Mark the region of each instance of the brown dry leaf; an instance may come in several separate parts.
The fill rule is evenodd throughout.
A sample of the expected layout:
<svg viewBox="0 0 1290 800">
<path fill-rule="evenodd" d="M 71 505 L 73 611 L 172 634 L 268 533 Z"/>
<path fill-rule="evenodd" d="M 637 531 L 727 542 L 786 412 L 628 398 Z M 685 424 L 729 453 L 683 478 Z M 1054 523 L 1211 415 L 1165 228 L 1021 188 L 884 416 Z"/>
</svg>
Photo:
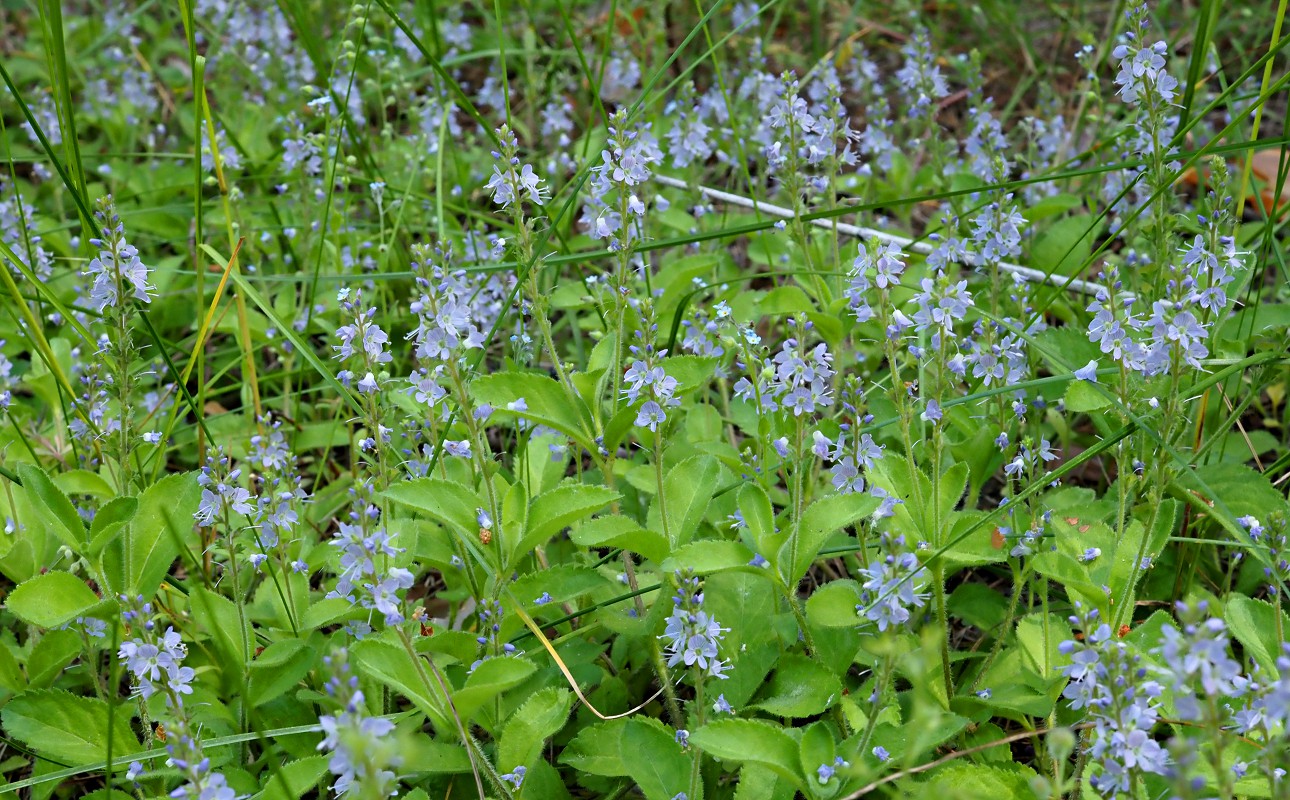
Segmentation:
<svg viewBox="0 0 1290 800">
<path fill-rule="evenodd" d="M 1266 214 L 1272 214 L 1274 205 L 1279 213 L 1284 213 L 1286 208 L 1290 207 L 1290 180 L 1283 181 L 1279 187 L 1276 184 L 1284 148 L 1270 148 L 1257 151 L 1253 154 L 1251 169 L 1257 188 L 1257 193 L 1251 188 L 1251 195 L 1247 197 L 1247 203 L 1256 204 Z"/>
<path fill-rule="evenodd" d="M 1267 148 L 1253 153 L 1251 165 L 1251 181 L 1245 201 L 1247 206 L 1253 209 L 1260 209 L 1264 214 L 1271 215 L 1275 204 L 1277 214 L 1284 214 L 1290 206 L 1290 177 L 1277 188 L 1276 183 L 1283 148 Z M 1194 187 L 1198 185 L 1198 172 L 1193 168 L 1180 175 L 1179 182 Z M 1232 165 L 1232 174 L 1239 177 L 1244 165 L 1239 162 Z M 1204 174 L 1208 176 L 1208 170 L 1204 170 Z"/>
</svg>

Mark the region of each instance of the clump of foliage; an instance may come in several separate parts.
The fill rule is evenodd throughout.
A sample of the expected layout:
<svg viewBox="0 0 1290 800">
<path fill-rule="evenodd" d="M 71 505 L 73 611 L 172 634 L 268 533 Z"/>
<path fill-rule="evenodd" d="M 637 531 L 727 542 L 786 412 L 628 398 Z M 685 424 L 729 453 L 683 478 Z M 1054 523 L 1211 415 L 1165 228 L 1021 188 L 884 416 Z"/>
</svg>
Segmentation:
<svg viewBox="0 0 1290 800">
<path fill-rule="evenodd" d="M 1220 6 L 1068 4 L 1059 20 L 982 3 L 964 11 L 920 6 L 871 20 L 846 3 L 613 3 L 599 10 L 553 2 L 448 5 L 187 0 L 124 10 L 44 2 L 14 13 L 0 55 L 6 94 L 0 127 L 7 167 L 0 181 L 0 485 L 0 722 L 7 747 L 1 796 L 184 798 L 412 797 L 835 800 L 865 796 L 1290 798 L 1290 646 L 1287 642 L 1288 276 L 1284 255 L 1284 3 L 1262 16 L 1220 13 Z"/>
</svg>

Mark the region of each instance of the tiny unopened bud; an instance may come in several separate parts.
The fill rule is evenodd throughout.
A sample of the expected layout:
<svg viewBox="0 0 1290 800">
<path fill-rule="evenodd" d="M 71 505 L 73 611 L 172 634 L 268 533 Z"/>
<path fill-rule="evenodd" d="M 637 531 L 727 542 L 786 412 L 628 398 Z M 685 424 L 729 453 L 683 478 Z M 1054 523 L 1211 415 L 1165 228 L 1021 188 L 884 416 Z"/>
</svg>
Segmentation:
<svg viewBox="0 0 1290 800">
<path fill-rule="evenodd" d="M 1048 733 L 1046 742 L 1050 756 L 1056 761 L 1063 762 L 1069 758 L 1076 745 L 1076 738 L 1074 733 L 1070 728 L 1061 727 L 1052 730 Z M 1048 796 L 1048 791 L 1040 792 L 1040 796 Z"/>
</svg>

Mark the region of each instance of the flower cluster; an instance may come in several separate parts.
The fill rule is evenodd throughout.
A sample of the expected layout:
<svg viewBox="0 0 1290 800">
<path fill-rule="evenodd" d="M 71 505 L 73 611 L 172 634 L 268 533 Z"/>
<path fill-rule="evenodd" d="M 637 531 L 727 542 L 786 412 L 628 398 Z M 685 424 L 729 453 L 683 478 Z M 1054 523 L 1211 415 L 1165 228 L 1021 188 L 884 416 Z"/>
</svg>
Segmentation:
<svg viewBox="0 0 1290 800">
<path fill-rule="evenodd" d="M 211 526 L 220 521 L 227 521 L 227 515 L 231 513 L 250 515 L 254 512 L 250 491 L 237 483 L 241 476 L 241 468 L 230 468 L 230 461 L 221 448 L 209 456 L 196 481 L 202 489 L 199 507 L 193 516 L 202 526 Z"/>
<path fill-rule="evenodd" d="M 32 271 L 38 280 L 47 280 L 53 275 L 54 253 L 43 245 L 43 238 L 38 231 L 36 222 L 32 217 L 32 211 L 18 191 L 0 179 L 0 240 L 7 244 L 21 260 L 22 264 Z M 15 276 L 22 275 L 15 266 L 6 266 L 14 271 Z"/>
<path fill-rule="evenodd" d="M 503 607 L 499 601 L 482 601 L 477 612 L 480 633 L 476 638 L 480 651 L 480 658 L 473 662 L 470 668 L 471 673 L 485 661 L 493 657 L 518 655 L 519 651 L 514 644 L 504 641 L 501 637 L 501 626 L 503 615 Z M 481 527 L 487 521 L 491 523 L 484 511 L 480 508 L 479 513 Z M 544 597 L 549 601 L 549 596 L 544 593 Z"/>
<path fill-rule="evenodd" d="M 136 691 L 146 700 L 161 690 L 176 697 L 192 693 L 191 684 L 195 674 L 193 669 L 181 665 L 187 654 L 187 649 L 178 633 L 170 626 L 163 635 L 157 636 L 155 623 L 151 618 L 154 607 L 140 597 L 133 600 L 122 595 L 122 604 L 133 604 L 124 614 L 125 622 L 137 625 L 137 636 L 121 643 L 118 655 L 132 674 Z"/>
<path fill-rule="evenodd" d="M 530 164 L 522 164 L 518 156 L 518 141 L 513 131 L 504 125 L 496 131 L 502 150 L 493 152 L 494 163 L 493 173 L 485 187 L 491 194 L 493 202 L 505 208 L 526 196 L 535 205 L 542 206 L 549 195 L 549 191 L 540 185 L 543 181 L 534 171 Z"/>
<path fill-rule="evenodd" d="M 1129 792 L 1136 778 L 1145 773 L 1166 774 L 1168 753 L 1150 734 L 1161 714 L 1160 699 L 1164 689 L 1157 681 L 1147 679 L 1148 670 L 1127 644 L 1116 639 L 1109 624 L 1101 620 L 1097 610 L 1093 609 L 1084 616 L 1071 616 L 1071 624 L 1084 630 L 1084 640 L 1066 640 L 1059 645 L 1059 651 L 1071 658 L 1071 663 L 1061 668 L 1062 675 L 1070 680 L 1063 693 L 1075 710 L 1086 709 L 1093 722 L 1088 753 L 1101 770 L 1090 778 L 1091 785 L 1102 795 L 1108 797 Z"/>
<path fill-rule="evenodd" d="M 1238 698 L 1244 694 L 1249 682 L 1242 672 L 1241 665 L 1230 654 L 1230 642 L 1226 634 L 1226 623 L 1220 618 L 1208 616 L 1205 602 L 1191 608 L 1180 602 L 1177 606 L 1178 615 L 1185 622 L 1182 632 L 1168 624 L 1161 629 L 1163 642 L 1159 650 L 1163 666 L 1162 673 L 1169 678 L 1179 719 L 1200 722 L 1208 715 L 1197 698 L 1205 698 L 1207 703 Z M 1220 724 L 1226 720 L 1213 719 L 1213 723 Z M 1216 712 L 1211 708 L 1208 714 L 1212 716 Z"/>
<path fill-rule="evenodd" d="M 176 768 L 187 782 L 170 793 L 170 797 L 194 800 L 236 800 L 238 796 L 221 773 L 212 771 L 210 759 L 204 755 L 199 737 L 193 729 L 183 698 L 191 694 L 195 671 L 182 663 L 187 655 L 187 649 L 178 633 L 169 625 L 164 634 L 159 634 L 152 605 L 142 597 L 132 598 L 122 594 L 120 601 L 124 608 L 123 619 L 134 635 L 120 644 L 118 656 L 131 674 L 135 690 L 144 701 L 156 695 L 164 697 L 169 732 L 166 738 L 167 765 Z M 132 777 L 137 778 L 141 772 L 141 762 L 132 765 Z"/>
<path fill-rule="evenodd" d="M 643 353 L 646 360 L 635 359 L 624 374 L 621 392 L 628 403 L 636 403 L 643 397 L 647 398 L 638 411 L 634 424 L 656 432 L 660 424 L 666 421 L 666 408 L 680 405 L 680 399 L 675 397 L 678 386 L 677 380 L 668 374 L 659 362 L 666 354 L 666 350 L 654 352 L 652 346 L 646 346 Z M 633 347 L 633 352 L 639 352 L 638 348 Z"/>
<path fill-rule="evenodd" d="M 1267 548 L 1267 558 L 1265 562 L 1264 575 L 1267 582 L 1267 591 L 1273 595 L 1282 594 L 1282 586 L 1290 581 L 1290 520 L 1285 513 L 1278 512 L 1269 516 L 1266 524 L 1250 514 L 1239 518 L 1237 522 L 1247 531 L 1252 542 Z M 1244 556 L 1244 552 L 1238 552 L 1233 558 L 1238 561 Z"/>
<path fill-rule="evenodd" d="M 870 240 L 859 245 L 859 253 L 852 263 L 848 286 L 845 292 L 852 312 L 860 323 L 866 322 L 874 318 L 874 311 L 870 303 L 872 290 L 875 286 L 885 294 L 894 285 L 898 285 L 906 266 L 905 255 L 896 243 Z"/>
<path fill-rule="evenodd" d="M 932 53 L 929 32 L 925 29 L 918 29 L 902 48 L 905 61 L 895 75 L 909 104 L 911 114 L 916 117 L 925 116 L 929 113 L 932 103 L 949 95 L 948 85 Z"/>
<path fill-rule="evenodd" d="M 379 365 L 391 362 L 394 356 L 387 350 L 389 336 L 375 321 L 376 307 L 363 308 L 361 290 L 352 292 L 346 287 L 339 292 L 338 299 L 342 310 L 351 321 L 336 330 L 335 335 L 340 344 L 333 346 L 337 359 L 343 362 L 353 362 L 365 374 L 357 381 L 357 389 L 362 394 L 373 394 L 379 390 L 378 378 L 373 372 L 380 369 Z M 356 372 L 347 368 L 337 373 L 337 377 L 346 387 L 352 384 Z"/>
<path fill-rule="evenodd" d="M 848 437 L 850 425 L 844 425 L 836 439 L 830 439 L 818 430 L 812 434 L 813 442 L 812 450 L 816 456 L 834 462 L 831 472 L 832 484 L 837 491 L 844 494 L 863 492 L 866 484 L 862 472 L 873 468 L 876 462 L 883 457 L 883 446 L 877 444 L 869 432 L 856 437 Z"/>
<path fill-rule="evenodd" d="M 1157 41 L 1149 46 L 1141 45 L 1133 32 L 1126 34 L 1129 41 L 1119 45 L 1112 51 L 1112 56 L 1119 61 L 1119 71 L 1114 82 L 1119 88 L 1118 93 L 1128 105 L 1135 105 L 1145 98 L 1153 98 L 1167 104 L 1174 100 L 1179 82 L 1166 71 L 1166 63 L 1169 47 L 1165 41 Z"/>
<path fill-rule="evenodd" d="M 833 405 L 832 382 L 835 373 L 832 367 L 832 357 L 825 342 L 808 348 L 803 338 L 791 337 L 784 341 L 779 352 L 772 357 L 763 360 L 763 370 L 751 380 L 747 377 L 740 378 L 733 386 L 735 397 L 757 404 L 764 411 L 774 411 L 780 408 L 790 411 L 796 418 Z M 803 337 L 810 332 L 813 324 L 790 319 L 789 324 L 800 329 Z"/>
<path fill-rule="evenodd" d="M 931 580 L 927 570 L 920 562 L 916 554 L 905 549 L 905 537 L 883 534 L 880 545 L 882 556 L 859 570 L 859 576 L 865 579 L 862 585 L 861 602 L 855 608 L 859 616 L 875 624 L 880 632 L 909 625 L 912 619 L 912 610 L 924 606 L 928 596 L 925 585 Z"/>
<path fill-rule="evenodd" d="M 405 551 L 393 545 L 393 537 L 381 523 L 380 509 L 369 501 L 363 486 L 352 490 L 356 500 L 349 513 L 347 522 L 339 522 L 337 532 L 330 543 L 342 553 L 339 562 L 340 570 L 335 588 L 326 595 L 330 598 L 339 597 L 382 614 L 387 625 L 396 625 L 403 621 L 401 592 L 411 587 L 414 581 L 414 575 L 407 569 L 390 565 L 390 561 Z"/>
<path fill-rule="evenodd" d="M 626 111 L 618 111 L 609 122 L 607 148 L 602 151 L 602 163 L 593 168 L 588 194 L 580 220 L 594 239 L 608 239 L 610 250 L 625 251 L 640 237 L 639 223 L 646 213 L 646 205 L 641 196 L 641 186 L 651 178 L 653 167 L 662 161 L 663 154 L 650 130 L 631 128 Z"/>
<path fill-rule="evenodd" d="M 1201 368 L 1201 360 L 1209 356 L 1208 339 L 1211 325 L 1226 309 L 1230 301 L 1224 287 L 1233 280 L 1232 273 L 1239 269 L 1241 256 L 1231 236 L 1214 236 L 1220 242 L 1221 256 L 1211 251 L 1203 236 L 1197 235 L 1189 247 L 1183 250 L 1180 264 L 1166 267 L 1172 276 L 1165 286 L 1166 296 L 1152 302 L 1148 317 L 1136 312 L 1137 298 L 1130 295 L 1113 298 L 1111 292 L 1121 290 L 1117 269 L 1111 267 L 1106 270 L 1105 279 L 1111 288 L 1101 287 L 1087 310 L 1094 315 L 1086 333 L 1089 340 L 1098 344 L 1100 350 L 1129 370 L 1147 377 L 1170 374 L 1184 363 L 1195 369 Z"/>
<path fill-rule="evenodd" d="M 254 479 L 257 490 L 254 535 L 259 552 L 251 557 L 253 561 L 262 562 L 271 555 L 285 557 L 293 541 L 293 534 L 299 523 L 303 504 L 309 500 L 309 495 L 302 487 L 303 480 L 296 472 L 296 458 L 288 446 L 279 421 L 268 422 L 267 433 L 252 435 L 246 461 L 255 471 Z M 295 572 L 308 572 L 308 564 L 298 559 L 290 565 Z"/>
<path fill-rule="evenodd" d="M 679 588 L 673 598 L 673 611 L 667 620 L 664 634 L 658 638 L 666 640 L 665 650 L 668 657 L 668 666 L 673 667 L 682 664 L 688 667 L 696 667 L 706 675 L 723 679 L 728 678 L 729 662 L 719 659 L 719 643 L 728 629 L 724 628 L 703 609 L 703 595 L 701 583 L 697 577 L 684 575 L 678 571 L 676 577 Z"/>
<path fill-rule="evenodd" d="M 331 674 L 324 688 L 326 693 L 341 709 L 338 713 L 320 715 L 319 721 L 324 737 L 317 747 L 319 751 L 329 752 L 328 769 L 336 778 L 332 788 L 336 796 L 357 798 L 390 797 L 398 794 L 397 775 L 389 767 L 399 767 L 401 760 L 390 736 L 395 730 L 394 723 L 383 717 L 370 716 L 367 712 L 365 696 L 359 687 L 358 678 L 350 672 L 345 651 L 338 651 L 323 659 Z"/>
<path fill-rule="evenodd" d="M 126 242 L 123 225 L 118 215 L 112 198 L 108 196 L 98 200 L 95 216 L 101 227 L 100 236 L 89 241 L 100 252 L 89 262 L 85 274 L 94 278 L 89 300 L 98 312 L 122 306 L 131 298 L 143 303 L 150 303 L 155 287 L 148 283 L 150 271 L 142 262 L 136 248 Z"/>
</svg>

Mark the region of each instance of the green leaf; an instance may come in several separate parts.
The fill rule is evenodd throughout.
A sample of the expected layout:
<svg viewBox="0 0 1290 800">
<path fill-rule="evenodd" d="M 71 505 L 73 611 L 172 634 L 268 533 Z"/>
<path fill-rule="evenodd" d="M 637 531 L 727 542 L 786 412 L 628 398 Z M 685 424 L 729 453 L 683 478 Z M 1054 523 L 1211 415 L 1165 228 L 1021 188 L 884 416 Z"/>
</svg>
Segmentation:
<svg viewBox="0 0 1290 800">
<path fill-rule="evenodd" d="M 507 554 L 508 562 L 515 557 L 515 554 L 525 552 L 521 547 L 521 540 L 528 525 L 529 497 L 525 486 L 518 482 L 511 485 L 505 492 L 502 502 L 500 523 L 494 519 L 494 526 L 500 525 L 500 530 L 494 530 L 494 534 L 501 534 L 501 546 Z M 494 490 L 500 492 L 502 483 L 500 476 L 494 480 Z"/>
<path fill-rule="evenodd" d="M 735 668 L 730 671 L 728 679 L 720 681 L 720 690 L 735 707 L 742 707 L 760 686 L 779 656 L 779 648 L 775 640 L 777 636 L 773 623 L 776 619 L 779 594 L 767 569 L 726 571 L 711 575 L 704 582 L 705 607 L 709 614 L 723 626 L 729 629 L 720 645 L 720 654 L 731 659 Z"/>
<path fill-rule="evenodd" d="M 806 612 L 809 622 L 820 627 L 835 628 L 854 628 L 859 626 L 861 619 L 856 609 L 860 602 L 860 587 L 856 581 L 847 579 L 831 581 L 813 592 L 806 602 Z"/>
<path fill-rule="evenodd" d="M 11 700 L 0 713 L 0 719 L 7 734 L 15 738 L 42 755 L 73 766 L 105 761 L 110 728 L 114 756 L 139 752 L 141 748 L 129 725 L 130 713 L 123 708 L 117 709 L 113 723 L 109 729 L 109 707 L 105 701 L 94 698 L 80 697 L 59 689 L 41 689 L 27 692 Z"/>
<path fill-rule="evenodd" d="M 1007 615 L 1008 599 L 998 591 L 980 583 L 964 582 L 954 589 L 947 601 L 949 613 L 961 620 L 988 633 L 997 633 L 996 628 L 1001 627 Z"/>
<path fill-rule="evenodd" d="M 804 655 L 791 653 L 781 656 L 775 672 L 762 693 L 762 698 L 752 704 L 752 708 L 758 708 L 778 717 L 802 718 L 822 713 L 836 703 L 842 695 L 842 687 L 836 676 L 826 667 Z"/>
<path fill-rule="evenodd" d="M 667 358 L 662 363 L 666 373 L 677 381 L 677 393 L 684 393 L 709 384 L 719 361 L 714 358 L 691 355 L 680 355 Z"/>
<path fill-rule="evenodd" d="M 969 763 L 960 760 L 948 764 L 935 770 L 923 785 L 920 797 L 930 800 L 949 797 L 979 800 L 1031 800 L 1036 796 L 1030 786 L 1030 780 L 1035 777 L 1035 772 L 1027 766 L 1019 764 L 991 765 Z"/>
<path fill-rule="evenodd" d="M 220 668 L 228 675 L 235 676 L 239 681 L 245 673 L 250 654 L 249 647 L 252 635 L 249 624 L 242 624 L 237 608 L 232 601 L 201 586 L 195 586 L 190 593 L 190 608 L 193 618 L 207 633 L 221 656 Z"/>
<path fill-rule="evenodd" d="M 80 552 L 88 540 L 86 529 L 84 524 L 68 496 L 54 484 L 43 470 L 30 464 L 20 464 L 16 468 L 25 492 L 51 529 L 63 542 L 74 550 Z"/>
<path fill-rule="evenodd" d="M 662 562 L 670 551 L 670 544 L 660 533 L 643 528 L 634 520 L 620 515 L 605 515 L 591 520 L 573 529 L 570 534 L 571 541 L 583 547 L 616 547 L 638 553 L 655 562 Z"/>
<path fill-rule="evenodd" d="M 114 490 L 99 474 L 83 469 L 73 469 L 60 472 L 51 478 L 55 485 L 63 492 L 69 495 L 78 494 L 87 494 L 103 500 L 109 500 L 117 494 Z"/>
<path fill-rule="evenodd" d="M 200 505 L 201 489 L 197 482 L 198 472 L 189 472 L 169 475 L 151 486 L 139 498 L 139 509 L 126 535 L 125 569 L 127 590 L 129 594 L 150 597 L 155 593 L 181 551 L 184 542 L 191 537 L 194 526 L 194 514 Z"/>
<path fill-rule="evenodd" d="M 672 800 L 679 793 L 689 790 L 692 762 L 675 738 L 675 733 L 657 720 L 645 717 L 635 717 L 628 720 L 624 730 L 621 746 L 624 752 L 632 754 L 627 763 L 630 777 L 635 781 L 647 800 Z"/>
<path fill-rule="evenodd" d="M 82 579 L 63 571 L 53 571 L 32 578 L 16 587 L 9 596 L 5 605 L 6 609 L 26 623 L 45 628 L 56 628 L 73 620 L 97 606 L 101 601 Z"/>
<path fill-rule="evenodd" d="M 405 649 L 398 645 L 381 639 L 370 637 L 351 646 L 350 652 L 357 669 L 412 701 L 429 718 L 436 731 L 456 733 L 456 728 L 449 716 L 442 710 L 445 706 L 441 690 L 430 672 L 430 665 L 422 665 L 420 672 Z"/>
<path fill-rule="evenodd" d="M 1083 380 L 1073 380 L 1068 384 L 1064 397 L 1064 402 L 1068 411 L 1075 412 L 1086 412 L 1095 411 L 1110 405 L 1112 401 L 1110 397 Z"/>
<path fill-rule="evenodd" d="M 564 564 L 546 569 L 538 570 L 523 576 L 513 583 L 511 588 L 512 592 L 520 602 L 529 605 L 544 593 L 550 594 L 552 603 L 557 604 L 571 601 L 590 592 L 610 586 L 619 586 L 602 574 L 589 566 L 579 566 Z"/>
<path fill-rule="evenodd" d="M 298 800 L 317 786 L 323 775 L 327 773 L 330 755 L 319 755 L 298 759 L 281 765 L 265 786 L 264 791 L 256 800 Z"/>
<path fill-rule="evenodd" d="M 427 477 L 396 484 L 382 493 L 392 501 L 419 511 L 448 526 L 459 534 L 477 529 L 477 509 L 483 505 L 477 493 L 462 484 L 438 478 Z"/>
<path fill-rule="evenodd" d="M 787 584 L 793 585 L 805 575 L 822 547 L 837 531 L 853 525 L 871 515 L 880 506 L 880 500 L 866 493 L 850 493 L 846 494 L 831 494 L 817 500 L 807 507 L 803 513 L 798 534 L 797 561 L 790 566 L 791 540 L 784 543 L 779 554 L 780 563 L 790 567 L 790 574 L 785 576 Z"/>
<path fill-rule="evenodd" d="M 1066 663 L 1067 658 L 1060 653 L 1059 648 L 1060 642 L 1072 639 L 1072 631 L 1067 620 L 1056 614 L 1047 614 L 1047 631 L 1043 613 L 1036 613 L 1019 620 L 1016 627 L 1016 637 L 1020 646 L 1024 664 L 1037 676 L 1047 683 L 1059 681 L 1064 685 L 1067 680 L 1055 671 L 1060 666 Z"/>
<path fill-rule="evenodd" d="M 300 639 L 288 639 L 268 645 L 250 665 L 248 700 L 253 706 L 259 706 L 284 694 L 305 677 L 317 662 L 317 653 Z"/>
<path fill-rule="evenodd" d="M 1037 237 L 1031 249 L 1031 266 L 1042 271 L 1058 275 L 1069 276 L 1075 274 L 1089 258 L 1101 224 L 1089 214 L 1081 214 L 1056 221 Z"/>
<path fill-rule="evenodd" d="M 946 568 L 947 573 L 970 566 L 978 566 L 1005 561 L 1008 554 L 1008 548 L 997 546 L 994 537 L 995 526 L 978 524 L 985 514 L 977 511 L 956 511 L 951 513 L 947 521 L 949 528 L 946 539 L 955 543 L 942 555 L 942 561 Z"/>
<path fill-rule="evenodd" d="M 516 766 L 529 766 L 540 756 L 544 742 L 559 731 L 568 719 L 573 695 L 568 690 L 554 688 L 547 688 L 537 692 L 512 714 L 502 729 L 497 758 L 499 768 L 508 772 Z"/>
<path fill-rule="evenodd" d="M 471 383 L 470 392 L 477 401 L 489 404 L 499 411 L 506 412 L 560 431 L 587 449 L 594 448 L 585 420 L 590 417 L 579 397 L 576 407 L 568 391 L 552 378 L 537 373 L 503 372 L 478 377 Z M 526 407 L 524 411 L 508 412 L 508 406 L 522 399 Z"/>
<path fill-rule="evenodd" d="M 29 685 L 34 688 L 44 688 L 50 686 L 68 664 L 80 654 L 82 649 L 82 640 L 80 634 L 72 630 L 54 630 L 46 633 L 34 647 L 27 661 L 27 673 Z"/>
<path fill-rule="evenodd" d="M 605 487 L 570 483 L 566 483 L 535 498 L 529 507 L 528 526 L 523 537 L 512 550 L 511 557 L 528 552 L 540 546 L 563 529 L 618 499 L 622 495 Z"/>
<path fill-rule="evenodd" d="M 965 462 L 958 462 L 942 473 L 935 485 L 925 472 L 901 456 L 892 455 L 882 459 L 871 472 L 875 482 L 891 493 L 908 501 L 895 506 L 893 518 L 887 522 L 893 531 L 904 535 L 912 541 L 930 538 L 933 542 L 949 538 L 948 531 L 954 523 L 956 509 L 968 486 L 969 468 Z M 921 506 L 907 499 L 920 496 L 924 499 Z M 936 529 L 938 518 L 941 528 Z M 928 531 L 935 533 L 929 538 Z"/>
<path fill-rule="evenodd" d="M 714 757 L 743 763 L 756 763 L 767 767 L 800 788 L 805 785 L 798 763 L 799 746 L 796 740 L 780 727 L 765 721 L 745 719 L 722 719 L 707 724 L 691 733 L 690 742 Z"/>
<path fill-rule="evenodd" d="M 583 773 L 606 777 L 621 777 L 629 774 L 627 765 L 622 756 L 622 745 L 627 719 L 615 719 L 590 725 L 582 729 L 563 750 L 559 757 L 560 763 L 566 764 Z"/>
<path fill-rule="evenodd" d="M 117 497 L 105 504 L 95 515 L 90 528 L 90 543 L 86 551 L 87 555 L 93 558 L 98 556 L 107 544 L 115 540 L 122 530 L 133 518 L 138 510 L 138 500 L 132 497 Z"/>
<path fill-rule="evenodd" d="M 791 800 L 797 796 L 793 785 L 768 767 L 761 764 L 749 762 L 740 768 L 734 800 Z"/>
<path fill-rule="evenodd" d="M 837 747 L 830 723 L 817 721 L 802 729 L 799 763 L 803 773 L 809 775 L 815 772 L 821 764 L 834 765 Z M 829 791 L 821 787 L 821 793 Z"/>
<path fill-rule="evenodd" d="M 748 482 L 740 488 L 737 499 L 737 506 L 748 529 L 748 534 L 760 554 L 771 562 L 771 569 L 778 569 L 777 558 L 786 534 L 777 533 L 775 526 L 773 505 L 765 490 L 758 483 Z"/>
<path fill-rule="evenodd" d="M 716 459 L 708 455 L 697 455 L 680 462 L 670 469 L 664 478 L 663 489 L 666 500 L 667 535 L 673 548 L 690 541 L 699 525 L 715 490 L 720 467 Z"/>
<path fill-rule="evenodd" d="M 1243 646 L 1247 655 L 1253 658 L 1260 667 L 1270 675 L 1281 675 L 1276 666 L 1277 658 L 1282 652 L 1278 642 L 1277 631 L 1290 632 L 1290 616 L 1283 611 L 1278 626 L 1277 609 L 1268 602 L 1233 593 L 1227 601 L 1224 616 L 1234 636 Z"/>
<path fill-rule="evenodd" d="M 408 751 L 405 756 L 406 762 L 413 767 L 414 771 L 435 774 L 457 774 L 470 773 L 472 769 L 470 758 L 467 752 L 458 741 L 453 742 L 443 741 L 418 736 L 403 744 Z"/>
<path fill-rule="evenodd" d="M 779 315 L 803 313 L 817 309 L 813 302 L 800 287 L 793 285 L 787 285 L 774 288 L 766 293 L 761 299 L 757 307 L 758 315 Z"/>
<path fill-rule="evenodd" d="M 754 554 L 740 542 L 717 540 L 701 540 L 685 545 L 674 551 L 670 557 L 664 561 L 662 568 L 664 572 L 670 573 L 678 569 L 688 569 L 699 575 L 705 575 L 732 569 L 749 568 L 749 564 Z"/>
<path fill-rule="evenodd" d="M 423 513 L 445 526 L 449 533 L 457 537 L 474 557 L 480 565 L 493 571 L 497 569 L 496 549 L 490 547 L 482 549 L 479 543 L 477 510 L 485 505 L 477 493 L 462 484 L 447 480 L 427 477 L 396 484 L 381 494 L 392 501 L 414 509 Z"/>
<path fill-rule="evenodd" d="M 522 800 L 573 800 L 565 783 L 565 778 L 560 771 L 546 761 L 539 758 L 525 774 L 522 788 L 518 796 Z"/>
<path fill-rule="evenodd" d="M 526 659 L 517 657 L 499 657 L 485 660 L 474 669 L 467 678 L 462 688 L 453 693 L 453 703 L 458 713 L 464 721 L 473 720 L 475 712 L 484 704 L 507 690 L 519 685 L 536 670 L 536 666 Z"/>
<path fill-rule="evenodd" d="M 349 618 L 355 613 L 355 606 L 345 598 L 325 598 L 311 603 L 301 617 L 299 625 L 302 631 L 308 631 Z"/>
<path fill-rule="evenodd" d="M 1041 219 L 1047 218 L 1082 206 L 1084 202 L 1079 196 L 1067 193 L 1063 193 L 1042 198 L 1033 203 L 1028 203 L 1025 214 L 1028 221 L 1032 223 Z"/>
<path fill-rule="evenodd" d="M 0 645 L 0 706 L 9 698 L 27 689 L 27 682 L 17 661 L 8 647 Z"/>
<path fill-rule="evenodd" d="M 902 722 L 892 722 L 880 721 L 876 727 L 872 740 L 883 744 L 889 752 L 893 763 L 900 764 L 913 763 L 956 735 L 969 724 L 970 720 L 964 717 L 924 707 L 921 712 Z"/>
<path fill-rule="evenodd" d="M 1196 466 L 1194 473 L 1187 471 L 1181 473 L 1177 479 L 1179 483 L 1203 496 L 1207 493 L 1202 490 L 1197 477 L 1216 495 L 1211 499 L 1222 502 L 1234 518 L 1250 514 L 1262 520 L 1274 512 L 1287 510 L 1286 499 L 1271 482 L 1267 474 L 1259 472 L 1241 464 L 1219 462 Z"/>
</svg>

